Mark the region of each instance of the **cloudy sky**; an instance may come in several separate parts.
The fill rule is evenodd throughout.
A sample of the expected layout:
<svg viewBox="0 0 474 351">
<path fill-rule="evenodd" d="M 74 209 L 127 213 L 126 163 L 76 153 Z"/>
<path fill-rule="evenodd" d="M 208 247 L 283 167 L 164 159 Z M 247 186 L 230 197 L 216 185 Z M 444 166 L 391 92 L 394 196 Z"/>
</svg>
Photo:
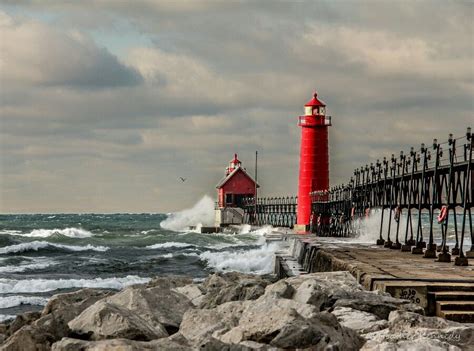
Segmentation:
<svg viewBox="0 0 474 351">
<path fill-rule="evenodd" d="M 449 132 L 462 136 L 468 124 L 474 124 L 474 1 L 261 1 L 57 0 L 0 0 L 0 213 L 75 212 L 154 212 L 171 211 L 191 206 L 205 194 L 215 195 L 215 187 L 233 153 L 237 152 L 249 171 L 253 173 L 254 151 L 259 150 L 259 175 L 263 193 L 270 195 L 295 195 L 297 188 L 299 133 L 297 118 L 315 88 L 333 116 L 333 126 L 330 131 L 331 184 L 347 181 L 355 167 L 436 137 L 446 139 Z M 183 184 L 178 177 L 189 178 Z"/>
</svg>

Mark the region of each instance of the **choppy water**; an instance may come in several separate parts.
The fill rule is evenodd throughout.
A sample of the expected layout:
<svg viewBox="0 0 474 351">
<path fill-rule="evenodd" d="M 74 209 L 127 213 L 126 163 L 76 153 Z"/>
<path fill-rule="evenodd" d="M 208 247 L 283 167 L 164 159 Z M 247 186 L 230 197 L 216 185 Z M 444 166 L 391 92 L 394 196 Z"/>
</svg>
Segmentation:
<svg viewBox="0 0 474 351">
<path fill-rule="evenodd" d="M 272 252 L 277 248 L 273 245 L 266 245 L 264 235 L 272 228 L 265 228 L 252 232 L 249 226 L 241 226 L 239 234 L 202 234 L 185 229 L 189 224 L 199 224 L 198 218 L 206 219 L 202 207 L 214 205 L 200 203 L 193 209 L 169 216 L 165 214 L 72 214 L 0 215 L 0 321 L 26 310 L 40 309 L 53 294 L 85 287 L 94 287 L 119 289 L 130 284 L 147 282 L 152 276 L 176 274 L 201 278 L 216 270 L 236 270 L 245 272 L 266 273 L 272 270 Z"/>
</svg>

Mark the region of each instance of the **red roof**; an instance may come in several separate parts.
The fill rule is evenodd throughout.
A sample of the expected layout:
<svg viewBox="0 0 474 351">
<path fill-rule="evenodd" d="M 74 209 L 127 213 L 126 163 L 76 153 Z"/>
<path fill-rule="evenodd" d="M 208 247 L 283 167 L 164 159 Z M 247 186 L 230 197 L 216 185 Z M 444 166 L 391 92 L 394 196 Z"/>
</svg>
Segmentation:
<svg viewBox="0 0 474 351">
<path fill-rule="evenodd" d="M 237 167 L 229 174 L 219 181 L 219 182 L 216 186 L 217 189 L 219 189 L 223 187 L 233 176 L 239 172 L 241 172 L 247 177 L 254 183 L 255 183 L 255 181 L 243 168 L 239 167 Z M 260 187 L 257 183 L 257 187 L 259 188 Z"/>
<path fill-rule="evenodd" d="M 326 106 L 323 102 L 317 99 L 317 92 L 314 92 L 313 99 L 312 99 L 304 105 L 307 106 Z"/>
</svg>

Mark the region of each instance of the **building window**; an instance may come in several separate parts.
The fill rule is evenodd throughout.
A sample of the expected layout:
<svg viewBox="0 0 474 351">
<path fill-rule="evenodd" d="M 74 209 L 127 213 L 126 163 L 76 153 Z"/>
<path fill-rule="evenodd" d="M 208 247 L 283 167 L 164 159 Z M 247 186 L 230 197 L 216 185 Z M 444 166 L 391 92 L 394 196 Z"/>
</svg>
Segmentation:
<svg viewBox="0 0 474 351">
<path fill-rule="evenodd" d="M 233 194 L 226 194 L 226 204 L 233 204 Z"/>
</svg>

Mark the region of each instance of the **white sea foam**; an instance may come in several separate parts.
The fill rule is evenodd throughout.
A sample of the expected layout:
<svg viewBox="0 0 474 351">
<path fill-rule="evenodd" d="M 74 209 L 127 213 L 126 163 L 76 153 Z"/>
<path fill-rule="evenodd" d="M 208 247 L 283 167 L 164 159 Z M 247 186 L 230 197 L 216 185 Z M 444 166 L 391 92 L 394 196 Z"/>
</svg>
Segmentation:
<svg viewBox="0 0 474 351">
<path fill-rule="evenodd" d="M 219 271 L 237 271 L 247 273 L 263 274 L 272 272 L 273 268 L 273 261 L 274 253 L 279 247 L 277 243 L 273 243 L 271 244 L 266 244 L 256 249 L 232 251 L 214 252 L 208 251 L 201 253 L 200 258 L 203 260 L 207 261 L 208 265 Z"/>
<path fill-rule="evenodd" d="M 186 243 L 178 242 L 166 242 L 164 243 L 160 243 L 147 246 L 145 247 L 148 249 L 153 249 L 172 248 L 177 248 L 192 247 L 196 245 Z"/>
<path fill-rule="evenodd" d="M 0 273 L 17 273 L 22 272 L 47 268 L 59 264 L 58 262 L 45 258 L 41 257 L 43 258 L 35 258 L 34 262 L 33 263 L 29 263 L 17 265 L 14 265 L 0 266 Z"/>
<path fill-rule="evenodd" d="M 159 224 L 162 228 L 174 231 L 188 231 L 190 226 L 211 226 L 214 222 L 214 202 L 211 197 L 206 195 L 191 208 L 167 215 L 169 217 Z"/>
<path fill-rule="evenodd" d="M 52 279 L 27 279 L 23 280 L 5 279 L 0 279 L 0 293 L 32 293 L 53 291 L 59 289 L 82 288 L 106 288 L 119 290 L 126 286 L 137 284 L 142 284 L 146 283 L 151 279 L 137 276 L 127 276 L 125 277 L 102 278 L 88 279 L 60 279 L 56 280 Z"/>
<path fill-rule="evenodd" d="M 43 306 L 47 304 L 48 300 L 47 298 L 35 296 L 3 296 L 5 297 L 0 297 L 0 309 L 14 307 L 22 305 L 38 305 Z"/>
<path fill-rule="evenodd" d="M 16 318 L 16 316 L 14 315 L 6 315 L 0 314 L 0 322 L 3 322 L 12 320 Z"/>
<path fill-rule="evenodd" d="M 69 227 L 71 228 L 57 229 L 35 229 L 29 233 L 21 234 L 17 234 L 19 235 L 29 237 L 43 237 L 41 238 L 49 237 L 55 235 L 61 235 L 73 238 L 85 238 L 93 236 L 93 233 L 81 228 Z"/>
<path fill-rule="evenodd" d="M 12 245 L 0 248 L 0 254 L 4 254 L 17 253 L 28 251 L 37 251 L 41 249 L 45 249 L 51 247 L 59 248 L 71 251 L 95 251 L 104 252 L 108 250 L 109 248 L 105 246 L 94 246 L 89 244 L 85 246 L 69 245 L 53 243 L 48 242 L 44 241 L 33 241 L 30 242 Z"/>
</svg>

